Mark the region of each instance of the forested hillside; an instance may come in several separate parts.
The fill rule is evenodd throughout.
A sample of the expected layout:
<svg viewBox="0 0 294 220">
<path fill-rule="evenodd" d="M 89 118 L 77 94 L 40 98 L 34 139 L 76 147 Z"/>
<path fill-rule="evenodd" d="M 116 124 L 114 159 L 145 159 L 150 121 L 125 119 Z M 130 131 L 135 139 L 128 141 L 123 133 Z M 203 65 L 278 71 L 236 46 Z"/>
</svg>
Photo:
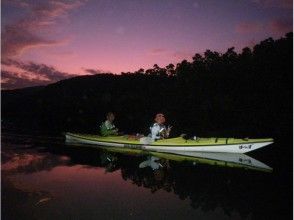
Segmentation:
<svg viewBox="0 0 294 220">
<path fill-rule="evenodd" d="M 173 134 L 188 133 L 206 136 L 216 135 L 221 136 L 243 135 L 256 137 L 261 136 L 284 135 L 292 129 L 293 55 L 293 33 L 288 33 L 283 38 L 276 40 L 269 38 L 255 45 L 253 49 L 245 48 L 239 53 L 235 52 L 234 48 L 229 48 L 224 54 L 208 50 L 202 55 L 196 53 L 191 62 L 184 60 L 176 65 L 170 64 L 165 67 L 159 67 L 156 63 L 152 69 L 141 69 L 132 73 L 90 75 L 77 77 L 62 81 L 46 86 L 7 91 L 2 91 L 2 125 L 3 129 L 13 127 L 25 130 L 42 130 L 60 133 L 64 131 L 97 132 L 98 126 L 104 119 L 106 111 L 114 111 L 117 115 L 116 124 L 122 131 L 148 133 L 148 127 L 152 123 L 154 114 L 161 111 L 167 115 L 167 124 L 174 125 Z"/>
</svg>

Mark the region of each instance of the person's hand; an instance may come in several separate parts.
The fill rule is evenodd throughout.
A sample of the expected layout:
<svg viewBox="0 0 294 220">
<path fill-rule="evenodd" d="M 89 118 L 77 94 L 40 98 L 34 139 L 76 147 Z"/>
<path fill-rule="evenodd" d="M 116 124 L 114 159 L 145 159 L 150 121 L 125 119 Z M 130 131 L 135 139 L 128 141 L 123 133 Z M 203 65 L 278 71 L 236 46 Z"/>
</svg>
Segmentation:
<svg viewBox="0 0 294 220">
<path fill-rule="evenodd" d="M 118 129 L 117 128 L 113 130 L 115 134 L 118 134 Z"/>
<path fill-rule="evenodd" d="M 168 137 L 170 133 L 172 126 L 168 126 L 167 130 L 166 128 L 165 136 Z"/>
</svg>

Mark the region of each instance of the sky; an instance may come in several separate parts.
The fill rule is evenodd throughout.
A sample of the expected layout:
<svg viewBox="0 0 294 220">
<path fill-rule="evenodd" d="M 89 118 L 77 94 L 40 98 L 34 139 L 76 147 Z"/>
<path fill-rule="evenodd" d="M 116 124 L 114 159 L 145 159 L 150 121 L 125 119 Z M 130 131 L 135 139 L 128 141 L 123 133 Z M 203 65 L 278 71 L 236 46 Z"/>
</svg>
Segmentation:
<svg viewBox="0 0 294 220">
<path fill-rule="evenodd" d="M 282 37 L 288 32 L 293 31 L 293 5 L 292 0 L 38 0 L 1 0 L 1 89 L 11 89 L 50 84 L 60 80 L 80 75 L 85 75 L 109 72 L 116 74 L 123 72 L 133 72 L 141 68 L 146 69 L 153 68 L 154 63 L 164 67 L 171 63 L 176 64 L 185 59 L 190 61 L 196 53 L 204 53 L 207 49 L 223 53 L 230 47 L 235 47 L 235 51 L 241 52 L 243 47 L 252 47 L 257 43 L 270 37 L 277 39 Z"/>
</svg>

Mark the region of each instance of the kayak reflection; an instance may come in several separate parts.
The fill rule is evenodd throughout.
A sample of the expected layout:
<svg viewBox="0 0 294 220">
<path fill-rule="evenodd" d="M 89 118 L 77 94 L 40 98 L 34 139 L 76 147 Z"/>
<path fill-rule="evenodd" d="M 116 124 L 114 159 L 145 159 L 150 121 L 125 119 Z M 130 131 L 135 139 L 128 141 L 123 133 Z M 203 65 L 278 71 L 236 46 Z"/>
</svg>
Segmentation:
<svg viewBox="0 0 294 220">
<path fill-rule="evenodd" d="M 249 169 L 259 171 L 268 172 L 272 172 L 272 168 L 264 163 L 244 154 L 228 153 L 216 153 L 194 152 L 179 152 L 177 151 L 165 153 L 159 152 L 148 152 L 140 150 L 134 149 L 120 149 L 113 147 L 100 147 L 106 152 L 108 152 L 108 158 L 111 158 L 110 152 L 123 154 L 130 155 L 138 155 L 145 156 L 145 160 L 139 163 L 138 168 L 144 168 L 149 167 L 154 170 L 162 168 L 166 162 L 164 161 L 169 161 L 184 162 L 190 165 L 194 166 L 198 164 L 214 165 L 219 166 L 225 167 L 240 168 Z M 111 159 L 113 163 L 117 160 Z"/>
<path fill-rule="evenodd" d="M 153 153 L 153 154 L 163 158 L 179 161 L 187 161 L 192 162 L 193 165 L 196 165 L 197 163 L 204 164 L 221 166 L 228 167 L 232 167 L 250 169 L 256 170 L 260 171 L 271 172 L 273 169 L 267 165 L 249 156 L 244 154 L 228 153 L 215 153 L 193 152 L 174 152 L 172 153 Z"/>
</svg>

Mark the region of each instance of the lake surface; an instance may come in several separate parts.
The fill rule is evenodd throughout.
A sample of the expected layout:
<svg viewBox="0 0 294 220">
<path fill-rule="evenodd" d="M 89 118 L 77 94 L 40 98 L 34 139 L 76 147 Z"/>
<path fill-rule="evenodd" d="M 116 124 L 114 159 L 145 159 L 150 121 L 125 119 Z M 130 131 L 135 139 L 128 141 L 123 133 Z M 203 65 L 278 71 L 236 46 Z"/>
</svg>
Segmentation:
<svg viewBox="0 0 294 220">
<path fill-rule="evenodd" d="M 2 219 L 167 219 L 292 219 L 292 176 L 293 172 L 292 159 L 292 151 L 286 153 L 285 149 L 292 149 L 291 141 L 282 141 L 278 139 L 275 144 L 263 148 L 249 155 L 273 168 L 273 172 L 265 172 L 257 170 L 234 167 L 213 165 L 213 163 L 202 163 L 176 160 L 165 158 L 157 158 L 158 166 L 142 166 L 143 162 L 151 158 L 151 155 L 144 154 L 111 152 L 103 149 L 95 149 L 76 146 L 66 145 L 62 137 L 22 135 L 3 133 L 2 138 L 1 154 L 2 188 Z"/>
</svg>

